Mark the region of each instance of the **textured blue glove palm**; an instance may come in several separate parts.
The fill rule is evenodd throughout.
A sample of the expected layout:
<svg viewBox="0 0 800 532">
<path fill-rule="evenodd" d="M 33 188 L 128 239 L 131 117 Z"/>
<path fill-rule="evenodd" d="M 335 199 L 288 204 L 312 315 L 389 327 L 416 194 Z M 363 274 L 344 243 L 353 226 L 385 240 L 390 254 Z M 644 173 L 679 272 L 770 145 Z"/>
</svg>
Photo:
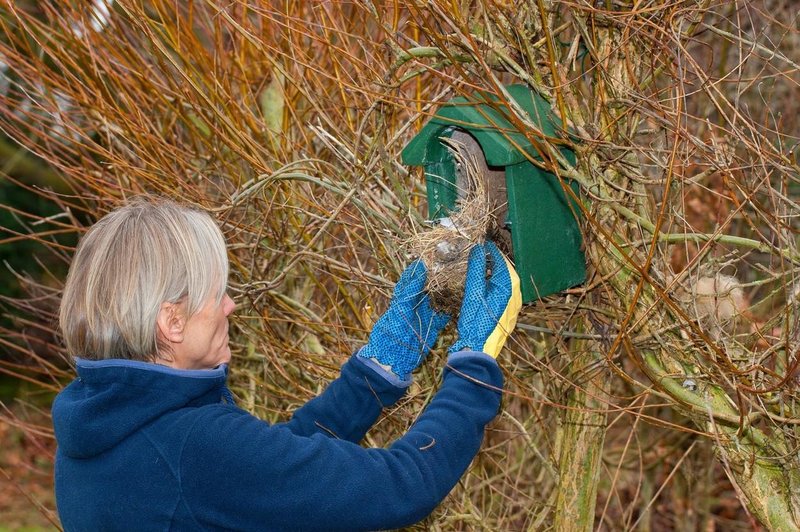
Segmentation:
<svg viewBox="0 0 800 532">
<path fill-rule="evenodd" d="M 423 360 L 434 344 L 440 331 L 450 319 L 449 315 L 434 311 L 431 306 L 429 297 L 424 290 L 427 274 L 426 266 L 418 260 L 407 267 L 396 284 L 389 308 L 378 320 L 371 331 L 368 344 L 359 351 L 358 356 L 366 358 L 373 358 L 383 365 L 391 367 L 393 373 L 405 381 L 410 374 Z"/>
<path fill-rule="evenodd" d="M 491 241 L 483 245 L 476 245 L 470 252 L 465 284 L 465 291 L 457 326 L 459 338 L 449 350 L 450 353 L 467 349 L 485 352 L 496 359 L 510 333 L 514 329 L 522 304 L 519 278 L 513 266 Z"/>
</svg>

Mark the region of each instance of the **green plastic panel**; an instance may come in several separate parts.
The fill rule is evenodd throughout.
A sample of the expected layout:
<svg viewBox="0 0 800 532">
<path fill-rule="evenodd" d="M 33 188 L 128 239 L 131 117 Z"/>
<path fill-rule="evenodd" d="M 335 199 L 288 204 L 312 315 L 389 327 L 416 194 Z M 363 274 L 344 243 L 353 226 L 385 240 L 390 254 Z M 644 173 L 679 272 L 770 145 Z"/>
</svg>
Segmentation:
<svg viewBox="0 0 800 532">
<path fill-rule="evenodd" d="M 424 128 L 409 143 L 401 153 L 402 162 L 407 165 L 425 165 L 437 156 L 431 152 L 444 132 L 455 127 L 468 131 L 477 139 L 483 150 L 487 163 L 491 166 L 503 167 L 527 161 L 526 153 L 532 158 L 537 159 L 541 158 L 537 149 L 508 119 L 510 111 L 505 105 L 498 103 L 495 96 L 482 93 L 477 93 L 470 97 L 458 97 L 444 104 Z M 546 136 L 551 137 L 558 136 L 550 108 L 546 100 L 525 86 L 513 84 L 506 89 L 516 103 L 529 115 L 530 122 Z"/>
<path fill-rule="evenodd" d="M 454 128 L 440 127 L 440 132 L 436 137 L 427 151 L 424 167 L 428 202 L 428 215 L 430 220 L 446 217 L 455 207 L 457 198 L 456 179 L 456 171 L 453 157 L 449 149 L 437 139 L 445 137 L 449 137 Z"/>
<path fill-rule="evenodd" d="M 544 172 L 527 163 L 506 167 L 506 179 L 508 190 L 508 220 L 511 230 L 514 258 L 521 281 L 523 301 L 529 302 L 583 283 L 586 277 L 585 260 L 582 248 L 582 239 L 576 217 L 580 214 L 575 204 L 565 193 L 559 180 L 554 174 Z M 571 186 L 576 195 L 579 190 L 574 182 Z"/>
</svg>

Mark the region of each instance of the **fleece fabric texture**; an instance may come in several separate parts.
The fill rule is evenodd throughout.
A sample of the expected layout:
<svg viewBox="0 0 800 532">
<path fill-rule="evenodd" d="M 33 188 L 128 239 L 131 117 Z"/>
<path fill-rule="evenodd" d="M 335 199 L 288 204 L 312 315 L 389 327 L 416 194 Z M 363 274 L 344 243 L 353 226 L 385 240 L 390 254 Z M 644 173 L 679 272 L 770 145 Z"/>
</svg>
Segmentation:
<svg viewBox="0 0 800 532">
<path fill-rule="evenodd" d="M 78 377 L 59 394 L 53 405 L 53 419 L 58 445 L 55 468 L 55 484 L 58 512 L 66 531 L 162 530 L 373 530 L 399 528 L 426 517 L 454 486 L 479 449 L 486 424 L 496 416 L 501 399 L 502 375 L 495 361 L 483 353 L 463 352 L 450 355 L 439 391 L 408 432 L 387 448 L 364 448 L 358 444 L 386 406 L 396 403 L 410 382 L 393 378 L 372 361 L 354 355 L 343 367 L 340 376 L 320 395 L 297 410 L 289 422 L 271 425 L 232 405 L 226 385 L 227 366 L 206 370 L 177 370 L 153 364 L 121 360 L 77 361 Z"/>
</svg>

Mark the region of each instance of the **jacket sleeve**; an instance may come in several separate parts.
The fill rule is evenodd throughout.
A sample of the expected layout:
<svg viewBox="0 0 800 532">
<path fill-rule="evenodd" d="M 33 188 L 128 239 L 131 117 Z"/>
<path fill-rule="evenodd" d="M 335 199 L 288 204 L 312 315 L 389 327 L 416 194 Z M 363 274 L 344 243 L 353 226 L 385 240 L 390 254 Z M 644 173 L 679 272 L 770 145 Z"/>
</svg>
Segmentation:
<svg viewBox="0 0 800 532">
<path fill-rule="evenodd" d="M 354 355 L 343 365 L 340 377 L 331 382 L 323 393 L 308 402 L 294 412 L 291 420 L 282 425 L 295 434 L 302 436 L 311 436 L 318 433 L 356 443 L 362 440 L 366 433 L 379 417 L 383 408 L 393 405 L 405 392 L 412 380 L 404 381 L 388 373 L 372 361 Z"/>
<path fill-rule="evenodd" d="M 502 375 L 494 359 L 481 353 L 461 352 L 450 356 L 439 391 L 409 431 L 386 449 L 366 449 L 348 441 L 329 438 L 319 433 L 306 437 L 295 434 L 285 426 L 271 426 L 236 409 L 209 408 L 204 419 L 194 425 L 181 460 L 180 472 L 184 501 L 200 527 L 263 530 L 370 530 L 396 528 L 414 523 L 428 515 L 450 491 L 464 472 L 479 449 L 486 424 L 496 416 L 501 399 Z"/>
</svg>

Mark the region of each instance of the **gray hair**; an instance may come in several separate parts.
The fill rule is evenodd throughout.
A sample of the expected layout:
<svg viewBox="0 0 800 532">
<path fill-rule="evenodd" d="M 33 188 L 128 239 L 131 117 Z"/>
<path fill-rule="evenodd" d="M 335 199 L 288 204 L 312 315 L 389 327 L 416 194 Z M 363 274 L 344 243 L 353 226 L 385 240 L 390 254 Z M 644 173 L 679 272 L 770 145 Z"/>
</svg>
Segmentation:
<svg viewBox="0 0 800 532">
<path fill-rule="evenodd" d="M 139 197 L 103 217 L 81 239 L 70 267 L 61 302 L 59 317 L 60 326 L 69 355 L 92 359 L 122 358 L 154 362 L 160 355 L 156 324 L 158 313 L 163 302 L 184 303 L 188 317 L 195 314 L 211 296 L 221 300 L 227 287 L 228 261 L 224 238 L 218 226 L 209 214 L 168 200 Z"/>
</svg>

